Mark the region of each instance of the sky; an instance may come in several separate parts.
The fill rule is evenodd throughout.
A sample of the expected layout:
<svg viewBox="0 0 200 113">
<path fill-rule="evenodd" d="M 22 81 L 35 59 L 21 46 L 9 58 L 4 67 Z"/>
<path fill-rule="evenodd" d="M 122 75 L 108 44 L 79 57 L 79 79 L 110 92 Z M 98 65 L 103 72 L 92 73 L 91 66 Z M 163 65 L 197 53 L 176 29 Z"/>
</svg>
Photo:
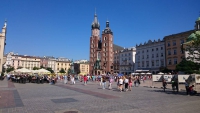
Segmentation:
<svg viewBox="0 0 200 113">
<path fill-rule="evenodd" d="M 76 60 L 85 59 L 89 60 L 89 48 L 91 32 L 91 24 L 94 18 L 95 8 L 100 24 L 100 32 L 105 29 L 106 21 L 109 20 L 111 29 L 113 32 L 114 44 L 127 48 L 136 46 L 136 44 L 144 43 L 145 41 L 163 39 L 165 36 L 182 32 L 194 29 L 195 21 L 200 15 L 200 0 L 1 0 L 0 6 L 1 10 L 0 19 L 0 27 L 3 27 L 5 19 L 7 20 L 7 29 L 5 53 L 11 52 L 11 51 L 22 55 L 41 56 L 46 56 L 63 57 Z"/>
</svg>

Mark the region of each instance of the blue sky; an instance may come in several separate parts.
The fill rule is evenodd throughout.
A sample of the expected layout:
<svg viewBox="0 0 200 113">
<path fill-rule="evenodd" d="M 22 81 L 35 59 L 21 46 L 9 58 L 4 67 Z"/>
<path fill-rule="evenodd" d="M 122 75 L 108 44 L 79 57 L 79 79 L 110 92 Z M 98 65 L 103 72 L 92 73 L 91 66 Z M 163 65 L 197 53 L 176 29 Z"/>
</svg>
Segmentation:
<svg viewBox="0 0 200 113">
<path fill-rule="evenodd" d="M 194 29 L 195 20 L 198 18 L 200 10 L 199 3 L 200 5 L 200 0 L 1 0 L 0 7 L 1 7 L 0 24 L 3 28 L 4 20 L 7 19 L 7 35 L 5 53 L 12 51 L 22 54 L 40 56 L 47 56 L 64 57 L 75 60 L 82 59 L 89 59 L 89 42 L 91 34 L 91 24 L 94 18 L 95 7 L 100 24 L 101 32 L 105 27 L 105 23 L 107 19 L 110 21 L 110 27 L 114 34 L 114 43 L 123 47 L 132 47 L 139 43 L 143 43 L 148 40 L 161 39 L 165 36 Z"/>
</svg>

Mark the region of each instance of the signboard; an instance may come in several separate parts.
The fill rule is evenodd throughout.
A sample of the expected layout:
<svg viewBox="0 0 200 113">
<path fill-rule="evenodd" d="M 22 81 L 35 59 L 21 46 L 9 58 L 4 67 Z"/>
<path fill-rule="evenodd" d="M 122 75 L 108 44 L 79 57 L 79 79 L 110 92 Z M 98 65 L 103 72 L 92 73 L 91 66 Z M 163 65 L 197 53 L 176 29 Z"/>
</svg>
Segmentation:
<svg viewBox="0 0 200 113">
<path fill-rule="evenodd" d="M 186 81 L 188 79 L 190 75 L 178 75 L 178 79 L 179 83 L 185 83 L 185 79 Z"/>
<path fill-rule="evenodd" d="M 173 76 L 174 75 L 163 75 L 163 77 L 166 81 L 167 82 L 171 82 L 171 80 Z"/>
<path fill-rule="evenodd" d="M 162 75 L 151 75 L 153 76 L 152 79 L 154 81 L 158 82 L 162 82 Z"/>
<path fill-rule="evenodd" d="M 200 75 L 199 74 L 195 74 L 195 83 L 198 83 L 199 85 L 200 81 Z"/>
</svg>

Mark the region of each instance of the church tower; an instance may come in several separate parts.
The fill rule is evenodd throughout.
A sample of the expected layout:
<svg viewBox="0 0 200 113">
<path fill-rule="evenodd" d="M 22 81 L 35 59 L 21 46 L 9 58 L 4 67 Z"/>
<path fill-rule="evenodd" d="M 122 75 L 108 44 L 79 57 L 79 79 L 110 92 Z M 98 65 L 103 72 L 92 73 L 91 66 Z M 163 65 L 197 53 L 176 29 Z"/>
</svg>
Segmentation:
<svg viewBox="0 0 200 113">
<path fill-rule="evenodd" d="M 110 28 L 109 25 L 109 21 L 106 21 L 106 28 L 103 30 L 102 35 L 102 43 L 101 58 L 101 65 L 103 70 L 102 71 L 103 74 L 113 73 L 113 33 Z"/>
<path fill-rule="evenodd" d="M 195 22 L 195 31 L 200 31 L 200 17 L 198 17 L 198 18 Z"/>
<path fill-rule="evenodd" d="M 89 70 L 89 74 L 94 74 L 93 70 L 94 68 L 95 62 L 99 59 L 101 58 L 98 57 L 101 49 L 101 45 L 100 34 L 100 25 L 97 18 L 97 14 L 95 12 L 93 23 L 92 21 L 91 30 L 90 45 L 90 59 Z"/>
<path fill-rule="evenodd" d="M 4 49 L 6 42 L 5 44 L 6 38 L 7 24 L 6 20 L 2 29 L 2 32 L 0 34 L 0 74 L 2 71 L 4 61 L 5 63 L 4 58 Z"/>
</svg>

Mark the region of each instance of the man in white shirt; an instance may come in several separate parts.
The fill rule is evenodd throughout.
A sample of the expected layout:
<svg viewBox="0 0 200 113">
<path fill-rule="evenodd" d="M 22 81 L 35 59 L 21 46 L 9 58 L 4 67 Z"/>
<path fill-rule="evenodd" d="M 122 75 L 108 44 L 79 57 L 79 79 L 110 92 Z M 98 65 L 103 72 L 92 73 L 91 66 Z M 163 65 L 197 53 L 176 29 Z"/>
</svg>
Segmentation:
<svg viewBox="0 0 200 113">
<path fill-rule="evenodd" d="M 7 80 L 10 80 L 10 74 L 7 74 Z"/>
<path fill-rule="evenodd" d="M 119 86 L 120 92 L 122 92 L 123 82 L 123 80 L 121 76 L 119 79 Z"/>
</svg>

